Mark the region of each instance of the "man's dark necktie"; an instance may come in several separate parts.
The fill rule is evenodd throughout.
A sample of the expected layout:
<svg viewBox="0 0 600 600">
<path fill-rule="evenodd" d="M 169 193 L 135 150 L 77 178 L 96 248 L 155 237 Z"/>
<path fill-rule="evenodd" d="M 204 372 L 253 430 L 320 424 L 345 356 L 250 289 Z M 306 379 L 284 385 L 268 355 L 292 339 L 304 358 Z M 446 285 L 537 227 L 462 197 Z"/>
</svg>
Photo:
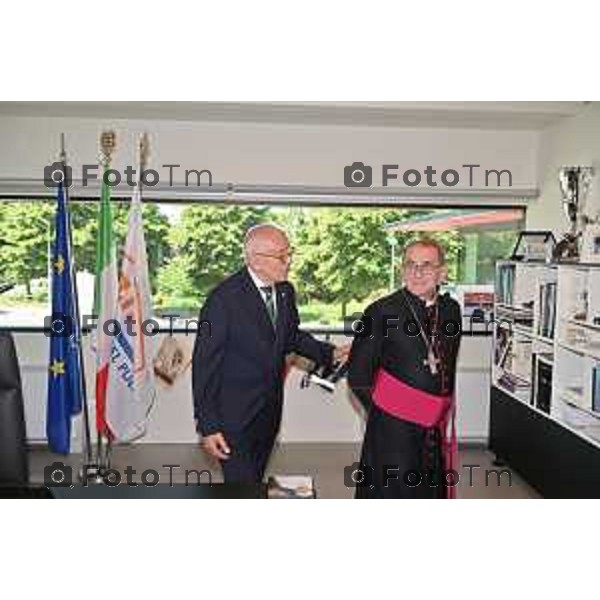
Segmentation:
<svg viewBox="0 0 600 600">
<path fill-rule="evenodd" d="M 265 295 L 265 304 L 270 320 L 274 328 L 276 325 L 276 316 L 274 299 L 273 294 L 273 288 L 270 286 L 265 286 L 261 288 Z"/>
</svg>

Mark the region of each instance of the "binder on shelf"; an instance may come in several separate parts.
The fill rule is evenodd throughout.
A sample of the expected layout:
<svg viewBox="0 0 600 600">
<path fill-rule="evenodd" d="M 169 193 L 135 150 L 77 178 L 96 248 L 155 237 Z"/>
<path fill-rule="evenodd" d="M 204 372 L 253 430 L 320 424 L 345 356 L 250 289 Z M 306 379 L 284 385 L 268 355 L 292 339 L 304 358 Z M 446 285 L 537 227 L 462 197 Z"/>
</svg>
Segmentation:
<svg viewBox="0 0 600 600">
<path fill-rule="evenodd" d="M 551 410 L 552 380 L 553 368 L 551 364 L 537 360 L 536 361 L 536 371 L 535 375 L 536 383 L 536 387 L 535 406 L 539 409 L 548 414 L 550 414 Z"/>
<path fill-rule="evenodd" d="M 600 363 L 594 366 L 592 370 L 592 411 L 600 413 Z"/>
</svg>

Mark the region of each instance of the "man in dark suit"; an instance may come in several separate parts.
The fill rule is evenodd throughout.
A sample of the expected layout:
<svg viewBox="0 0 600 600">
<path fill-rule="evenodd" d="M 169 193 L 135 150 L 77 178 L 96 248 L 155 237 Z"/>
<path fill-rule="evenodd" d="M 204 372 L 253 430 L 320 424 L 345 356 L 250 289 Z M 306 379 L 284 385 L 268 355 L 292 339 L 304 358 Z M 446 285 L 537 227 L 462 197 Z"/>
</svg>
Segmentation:
<svg viewBox="0 0 600 600">
<path fill-rule="evenodd" d="M 322 365 L 347 357 L 349 347 L 336 348 L 332 345 L 317 340 L 309 334 L 300 330 L 294 288 L 287 280 L 292 254 L 286 234 L 273 225 L 259 225 L 249 230 L 244 243 L 245 267 L 219 284 L 209 295 L 200 313 L 200 322 L 193 356 L 193 389 L 195 418 L 204 449 L 221 462 L 225 482 L 254 483 L 262 480 L 280 425 L 282 412 L 285 357 L 290 351 L 305 356 Z"/>
</svg>

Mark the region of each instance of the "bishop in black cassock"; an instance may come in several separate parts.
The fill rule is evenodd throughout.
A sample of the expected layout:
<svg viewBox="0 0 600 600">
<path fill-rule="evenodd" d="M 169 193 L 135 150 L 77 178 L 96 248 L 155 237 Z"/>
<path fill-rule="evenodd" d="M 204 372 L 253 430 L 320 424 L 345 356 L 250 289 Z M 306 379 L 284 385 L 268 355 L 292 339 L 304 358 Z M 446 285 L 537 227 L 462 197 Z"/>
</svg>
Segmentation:
<svg viewBox="0 0 600 600">
<path fill-rule="evenodd" d="M 426 498 L 447 497 L 443 478 L 443 457 L 439 429 L 420 425 L 397 417 L 381 409 L 373 400 L 373 389 L 378 371 L 382 369 L 411 388 L 437 396 L 451 396 L 454 390 L 457 357 L 460 340 L 461 315 L 459 304 L 447 294 L 440 295 L 437 288 L 446 275 L 443 249 L 432 241 L 409 244 L 404 253 L 404 287 L 388 296 L 378 300 L 367 308 L 364 319 L 370 325 L 368 335 L 356 336 L 351 350 L 348 377 L 350 387 L 367 412 L 367 422 L 361 457 L 361 474 L 356 478 L 363 480 L 356 487 L 356 498 Z"/>
</svg>

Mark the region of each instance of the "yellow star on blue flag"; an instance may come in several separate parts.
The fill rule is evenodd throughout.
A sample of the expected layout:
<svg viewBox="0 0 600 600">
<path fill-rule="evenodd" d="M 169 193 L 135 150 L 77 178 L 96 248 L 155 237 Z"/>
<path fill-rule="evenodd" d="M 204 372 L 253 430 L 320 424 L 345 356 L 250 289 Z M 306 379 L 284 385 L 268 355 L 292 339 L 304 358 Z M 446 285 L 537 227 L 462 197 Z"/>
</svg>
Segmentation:
<svg viewBox="0 0 600 600">
<path fill-rule="evenodd" d="M 55 360 L 50 366 L 49 369 L 53 374 L 55 377 L 59 375 L 64 375 L 65 373 L 65 366 L 64 362 Z"/>
<path fill-rule="evenodd" d="M 64 270 L 65 266 L 65 262 L 62 256 L 62 255 L 59 254 L 53 264 L 56 270 L 59 274 L 62 274 Z"/>
</svg>

